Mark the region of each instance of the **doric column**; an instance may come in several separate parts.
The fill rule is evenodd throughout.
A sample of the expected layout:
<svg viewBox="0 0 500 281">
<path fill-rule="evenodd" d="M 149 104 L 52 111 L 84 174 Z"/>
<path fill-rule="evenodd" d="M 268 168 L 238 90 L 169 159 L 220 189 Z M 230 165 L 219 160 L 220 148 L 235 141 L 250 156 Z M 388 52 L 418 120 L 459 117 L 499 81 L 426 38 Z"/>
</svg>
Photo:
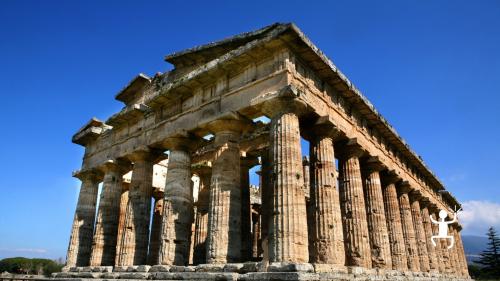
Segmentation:
<svg viewBox="0 0 500 281">
<path fill-rule="evenodd" d="M 304 185 L 299 122 L 298 114 L 299 110 L 294 102 L 278 99 L 271 102 L 267 111 L 271 117 L 270 142 L 271 177 L 272 208 L 270 213 L 269 238 L 268 242 L 269 248 L 269 262 L 288 262 L 301 263 L 308 262 L 309 257 L 308 244 L 307 221 L 306 204 L 303 186 Z"/>
<path fill-rule="evenodd" d="M 469 274 L 467 264 L 467 262 L 464 249 L 463 244 L 460 233 L 461 227 L 459 224 L 456 224 L 454 228 L 455 229 L 454 233 L 455 241 L 457 248 L 457 253 L 460 260 L 460 264 L 461 268 L 460 267 L 461 276 L 467 278 L 469 278 Z"/>
<path fill-rule="evenodd" d="M 340 182 L 340 199 L 344 231 L 346 258 L 346 264 L 350 266 L 358 266 L 368 268 L 372 267 L 371 253 L 365 204 L 362 180 L 359 158 L 364 152 L 359 147 L 352 145 L 343 148 L 339 160 Z"/>
<path fill-rule="evenodd" d="M 421 209 L 419 200 L 421 199 L 421 195 L 418 191 L 410 193 L 411 209 L 412 218 L 415 234 L 416 243 L 418 253 L 420 269 L 421 272 L 430 272 L 429 257 L 427 250 L 427 242 L 426 244 L 427 236 L 426 238 L 423 222 L 421 215 Z"/>
<path fill-rule="evenodd" d="M 217 264 L 231 262 L 239 262 L 241 259 L 241 190 L 240 153 L 239 140 L 240 134 L 244 125 L 242 121 L 231 119 L 213 121 L 209 126 L 211 131 L 215 133 L 214 146 L 216 150 L 213 161 L 209 203 L 207 249 L 207 263 Z"/>
<path fill-rule="evenodd" d="M 129 196 L 129 191 L 130 183 L 126 182 L 124 182 L 122 177 L 122 184 L 121 188 L 122 192 L 121 193 L 120 202 L 119 219 L 118 224 L 116 252 L 115 263 L 116 267 L 118 264 L 119 258 L 121 251 L 121 241 L 123 237 L 123 235 L 125 224 L 125 219 Z"/>
<path fill-rule="evenodd" d="M 436 254 L 438 265 L 439 272 L 442 274 L 446 274 L 446 266 L 447 258 L 444 253 L 441 244 L 440 240 L 439 238 L 436 242 L 436 246 L 432 245 L 432 241 L 431 244 L 434 248 Z M 434 219 L 435 220 L 439 220 L 438 212 L 439 210 L 434 204 L 430 204 L 432 205 L 429 205 L 429 210 Z M 436 224 L 431 223 L 432 233 L 432 235 L 437 235 L 438 233 L 438 225 Z"/>
<path fill-rule="evenodd" d="M 129 198 L 125 218 L 124 229 L 122 233 L 118 266 L 137 265 L 141 265 L 146 263 L 149 235 L 149 230 L 151 210 L 152 184 L 154 157 L 146 147 L 135 152 L 130 156 L 130 160 L 133 161 L 133 169 L 129 192 Z"/>
<path fill-rule="evenodd" d="M 408 265 L 408 269 L 413 272 L 417 272 L 420 271 L 419 257 L 416 242 L 415 232 L 413 223 L 412 216 L 411 208 L 408 194 L 411 190 L 409 185 L 405 181 L 399 185 L 398 192 L 398 197 L 401 215 L 402 226 L 404 239 L 405 243 L 406 253 Z"/>
<path fill-rule="evenodd" d="M 333 127 L 323 123 L 317 124 L 312 133 L 310 145 L 310 162 L 311 172 L 310 205 L 312 220 L 308 222 L 311 226 L 310 239 L 311 243 L 310 247 L 311 251 L 312 262 L 344 266 L 345 262 L 344 240 L 343 235 L 341 214 L 338 188 L 337 183 L 333 141 L 333 138 L 336 133 Z"/>
<path fill-rule="evenodd" d="M 392 269 L 402 271 L 408 270 L 406 251 L 402 227 L 401 216 L 397 194 L 395 183 L 399 179 L 394 175 L 388 174 L 384 179 L 383 197 L 384 201 L 384 207 L 386 215 L 387 225 L 388 230 L 390 247 L 391 251 Z"/>
<path fill-rule="evenodd" d="M 249 169 L 257 164 L 258 164 L 258 158 L 254 157 L 245 157 L 240 159 L 240 170 L 241 174 L 240 178 L 241 186 L 241 240 L 242 238 L 241 247 L 241 257 L 242 261 L 250 261 L 251 257 L 252 243 L 252 235 L 251 231 L 252 227 L 250 196 L 250 190 Z"/>
<path fill-rule="evenodd" d="M 453 276 L 459 276 L 461 275 L 461 271 L 459 262 L 457 249 L 456 244 L 455 242 L 453 246 L 451 249 L 447 249 L 449 253 L 450 257 L 452 273 Z M 454 231 L 453 227 L 450 223 L 448 226 L 448 235 L 453 236 L 455 235 L 453 233 Z"/>
<path fill-rule="evenodd" d="M 92 248 L 92 252 L 90 262 L 90 266 L 113 266 L 115 263 L 118 228 L 120 209 L 120 201 L 122 190 L 122 178 L 125 170 L 118 165 L 116 161 L 110 160 L 103 165 L 104 177 L 99 205 L 98 214 L 95 230 Z"/>
<path fill-rule="evenodd" d="M 439 272 L 439 266 L 435 248 L 432 244 L 430 239 L 433 235 L 432 226 L 430 219 L 430 213 L 428 208 L 429 200 L 424 198 L 421 202 L 421 208 L 422 206 L 421 213 L 422 223 L 424 231 L 425 245 L 426 243 L 428 257 L 429 261 L 429 266 L 430 272 L 435 272 L 433 273 Z"/>
<path fill-rule="evenodd" d="M 153 194 L 154 200 L 154 205 L 152 222 L 150 239 L 148 257 L 148 261 L 147 261 L 149 265 L 154 265 L 159 264 L 159 256 L 161 240 L 161 230 L 163 217 L 164 199 L 164 192 L 159 190 L 155 190 Z"/>
<path fill-rule="evenodd" d="M 264 149 L 261 155 L 260 187 L 261 191 L 261 200 L 260 225 L 260 232 L 261 242 L 260 247 L 261 253 L 263 257 L 263 261 L 268 261 L 268 257 L 269 249 L 268 245 L 269 237 L 269 229 L 271 222 L 272 217 L 271 217 L 273 205 L 273 194 L 271 176 L 270 150 Z"/>
<path fill-rule="evenodd" d="M 198 200 L 196 204 L 196 210 L 197 214 L 196 214 L 194 242 L 194 251 L 193 264 L 201 264 L 206 263 L 206 243 L 208 223 L 208 215 L 209 201 L 210 191 L 211 171 L 211 167 L 207 166 L 199 167 L 194 171 L 199 177 L 200 179 L 200 186 L 198 196 Z"/>
<path fill-rule="evenodd" d="M 381 181 L 379 172 L 385 168 L 376 157 L 368 159 L 368 162 L 362 164 L 364 177 L 363 176 L 364 191 L 366 202 L 366 209 L 371 251 L 372 266 L 375 268 L 392 269 L 392 263 L 389 236 L 386 217 L 385 213 Z"/>
<path fill-rule="evenodd" d="M 100 181 L 100 177 L 96 172 L 88 171 L 83 171 L 73 175 L 82 181 L 77 205 L 72 226 L 67 256 L 66 266 L 85 266 L 89 265 L 93 236 L 95 215 L 96 211 L 96 205 L 98 190 L 98 186 Z"/>
<path fill-rule="evenodd" d="M 259 257 L 261 253 L 260 240 L 260 216 L 257 209 L 256 211 L 252 210 L 252 259 L 255 260 Z"/>
<path fill-rule="evenodd" d="M 180 137 L 176 138 L 169 138 L 164 145 L 170 149 L 169 160 L 165 186 L 164 203 L 159 260 L 159 264 L 170 265 L 179 265 L 183 266 L 188 264 L 189 260 L 191 229 L 193 218 L 193 203 L 191 174 L 191 157 L 190 153 L 193 143 L 188 137 Z"/>
<path fill-rule="evenodd" d="M 310 200 L 310 181 L 311 183 L 310 174 L 310 160 L 308 156 L 303 156 L 302 164 L 303 166 L 303 171 L 304 185 L 303 187 L 306 200 L 306 201 Z"/>
</svg>

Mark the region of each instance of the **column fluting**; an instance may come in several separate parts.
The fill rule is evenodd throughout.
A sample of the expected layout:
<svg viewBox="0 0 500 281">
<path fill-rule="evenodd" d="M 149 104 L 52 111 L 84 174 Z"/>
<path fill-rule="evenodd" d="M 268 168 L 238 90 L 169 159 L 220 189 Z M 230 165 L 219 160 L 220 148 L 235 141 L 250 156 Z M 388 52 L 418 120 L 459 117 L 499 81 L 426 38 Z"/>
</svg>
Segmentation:
<svg viewBox="0 0 500 281">
<path fill-rule="evenodd" d="M 190 140 L 186 138 L 178 138 L 174 139 L 169 139 L 167 144 L 170 149 L 168 168 L 166 177 L 162 223 L 160 245 L 159 263 L 165 265 L 175 265 L 184 266 L 189 263 L 189 258 L 191 230 L 193 219 L 193 203 L 191 174 L 191 157 L 188 146 Z"/>
<path fill-rule="evenodd" d="M 404 239 L 407 259 L 408 269 L 413 272 L 419 272 L 420 270 L 419 258 L 414 227 L 413 222 L 411 208 L 408 194 L 411 188 L 405 183 L 399 185 L 398 193 L 398 197 L 401 215 L 401 219 Z"/>
<path fill-rule="evenodd" d="M 198 200 L 196 204 L 196 212 L 197 211 L 195 224 L 194 247 L 194 251 L 193 264 L 201 264 L 206 263 L 206 242 L 208 226 L 208 215 L 209 201 L 210 191 L 211 171 L 211 167 L 204 167 L 196 170 L 196 172 L 200 179 L 200 186 L 198 196 Z"/>
<path fill-rule="evenodd" d="M 439 266 L 435 247 L 431 244 L 431 238 L 433 235 L 432 227 L 430 219 L 430 215 L 429 210 L 427 205 L 427 201 L 423 200 L 422 203 L 421 215 L 422 219 L 422 224 L 424 229 L 425 237 L 425 241 L 427 249 L 427 252 L 429 260 L 429 266 L 430 272 L 439 272 Z"/>
<path fill-rule="evenodd" d="M 118 259 L 118 266 L 141 265 L 146 263 L 148 247 L 151 209 L 152 185 L 154 158 L 149 150 L 140 150 L 133 153 L 130 158 L 133 162 L 133 166 L 132 175 L 129 192 L 129 198 L 125 217 L 125 221 L 121 239 L 120 252 Z"/>
<path fill-rule="evenodd" d="M 420 201 L 421 195 L 418 193 L 410 193 L 411 207 L 411 211 L 414 229 L 415 231 L 415 237 L 416 241 L 419 260 L 420 270 L 422 272 L 430 272 L 429 255 L 427 249 L 426 237 L 423 222 L 421 215 L 421 209 L 419 199 Z"/>
<path fill-rule="evenodd" d="M 384 169 L 383 165 L 379 162 L 374 160 L 362 164 L 364 177 L 363 177 L 365 200 L 366 198 L 366 209 L 371 252 L 372 264 L 373 268 L 392 269 L 392 262 L 388 230 L 387 226 L 382 189 L 381 181 L 379 172 Z"/>
<path fill-rule="evenodd" d="M 340 182 L 340 199 L 343 223 L 346 258 L 346 264 L 349 266 L 358 266 L 367 268 L 371 268 L 372 264 L 366 211 L 361 173 L 359 159 L 363 152 L 359 147 L 352 146 L 348 147 L 344 147 L 339 159 Z"/>
<path fill-rule="evenodd" d="M 322 127 L 316 130 L 310 144 L 310 167 L 311 171 L 310 192 L 310 206 L 312 219 L 309 223 L 311 226 L 310 241 L 313 243 L 310 245 L 312 262 L 344 266 L 345 262 L 344 240 L 343 236 L 342 223 L 339 194 L 337 183 L 336 170 L 333 141 L 333 133 L 332 129 Z"/>
<path fill-rule="evenodd" d="M 103 166 L 104 176 L 95 230 L 90 261 L 90 266 L 113 266 L 115 263 L 120 207 L 120 201 L 122 190 L 122 179 L 124 171 L 115 161 L 110 160 Z"/>
<path fill-rule="evenodd" d="M 408 269 L 407 259 L 404 239 L 402 227 L 401 216 L 397 194 L 395 183 L 396 178 L 387 176 L 385 179 L 385 185 L 383 189 L 384 207 L 386 215 L 387 225 L 388 230 L 390 247 L 391 251 L 392 269 L 402 271 L 407 271 Z"/>
<path fill-rule="evenodd" d="M 72 226 L 70 239 L 67 253 L 66 266 L 89 266 L 92 244 L 94 227 L 94 223 L 96 212 L 96 206 L 98 191 L 98 187 L 100 180 L 100 176 L 94 172 L 86 171 L 74 175 L 82 181 L 76 209 Z"/>
</svg>

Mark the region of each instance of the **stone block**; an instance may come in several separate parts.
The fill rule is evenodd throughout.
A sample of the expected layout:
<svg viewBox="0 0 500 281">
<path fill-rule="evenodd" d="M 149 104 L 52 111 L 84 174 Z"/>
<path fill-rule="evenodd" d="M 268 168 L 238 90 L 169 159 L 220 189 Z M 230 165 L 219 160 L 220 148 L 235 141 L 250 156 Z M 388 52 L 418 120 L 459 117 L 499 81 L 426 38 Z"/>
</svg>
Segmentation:
<svg viewBox="0 0 500 281">
<path fill-rule="evenodd" d="M 242 273 L 254 272 L 258 272 L 259 270 L 259 264 L 261 263 L 255 262 L 245 262 L 239 272 Z"/>
<path fill-rule="evenodd" d="M 79 272 L 92 272 L 92 270 L 93 268 L 89 266 L 85 267 L 82 267 Z"/>
<path fill-rule="evenodd" d="M 120 273 L 116 272 L 106 272 L 101 275 L 101 278 L 106 279 L 118 279 L 120 275 Z"/>
<path fill-rule="evenodd" d="M 170 268 L 172 268 L 168 265 L 153 265 L 155 266 L 151 266 L 151 269 L 150 267 L 149 272 L 170 272 Z"/>
<path fill-rule="evenodd" d="M 314 268 L 314 272 L 319 273 L 347 273 L 347 269 L 345 266 L 341 266 L 332 264 L 321 264 L 315 263 L 313 264 L 312 264 Z"/>
<path fill-rule="evenodd" d="M 298 263 L 278 262 L 274 262 L 269 265 L 268 270 L 270 272 L 314 272 L 314 268 L 311 264 L 307 263 Z"/>
<path fill-rule="evenodd" d="M 137 265 L 136 271 L 139 272 L 149 272 L 149 271 L 151 267 L 150 265 L 139 265 L 138 267 Z"/>
<path fill-rule="evenodd" d="M 229 263 L 224 265 L 223 270 L 225 272 L 240 272 L 243 267 L 243 263 Z"/>
<path fill-rule="evenodd" d="M 224 264 L 201 264 L 197 266 L 195 270 L 198 272 L 223 272 L 224 270 Z"/>
<path fill-rule="evenodd" d="M 113 268 L 113 272 L 126 272 L 128 267 L 126 266 L 116 266 Z"/>
<path fill-rule="evenodd" d="M 149 273 L 141 272 L 124 272 L 126 273 L 122 273 L 119 275 L 119 279 L 148 279 L 149 277 Z"/>
</svg>

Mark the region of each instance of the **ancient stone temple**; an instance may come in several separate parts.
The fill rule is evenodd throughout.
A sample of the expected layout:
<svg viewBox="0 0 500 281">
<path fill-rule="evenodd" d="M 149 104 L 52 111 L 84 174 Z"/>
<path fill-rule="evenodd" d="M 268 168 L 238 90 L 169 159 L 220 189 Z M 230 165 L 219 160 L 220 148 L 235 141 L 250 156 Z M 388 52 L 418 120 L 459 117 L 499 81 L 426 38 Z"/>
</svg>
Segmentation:
<svg viewBox="0 0 500 281">
<path fill-rule="evenodd" d="M 82 167 L 73 175 L 82 181 L 72 228 L 66 267 L 55 278 L 203 280 L 453 280 L 469 279 L 458 223 L 449 224 L 449 234 L 457 241 L 450 250 L 446 239 L 433 246 L 430 237 L 437 233 L 437 226 L 431 222 L 442 208 L 450 214 L 460 205 L 418 156 L 337 67 L 294 24 L 274 24 L 264 28 L 165 56 L 165 60 L 173 65 L 173 70 L 150 77 L 141 73 L 114 97 L 125 107 L 105 121 L 92 119 L 74 135 L 73 142 L 86 147 Z M 249 170 L 258 166 L 259 186 L 250 185 Z M 300 142 L 309 143 L 309 151 L 304 151 Z"/>
</svg>

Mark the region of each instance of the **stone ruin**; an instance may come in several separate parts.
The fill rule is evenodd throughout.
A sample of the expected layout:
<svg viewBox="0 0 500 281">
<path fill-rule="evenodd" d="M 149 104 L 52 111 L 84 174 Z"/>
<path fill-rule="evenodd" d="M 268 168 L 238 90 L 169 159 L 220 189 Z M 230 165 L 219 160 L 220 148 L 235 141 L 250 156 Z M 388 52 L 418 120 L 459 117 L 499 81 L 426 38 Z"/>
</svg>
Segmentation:
<svg viewBox="0 0 500 281">
<path fill-rule="evenodd" d="M 460 205 L 418 156 L 339 69 L 293 24 L 274 24 L 264 28 L 165 56 L 165 60 L 174 66 L 173 70 L 150 77 L 139 73 L 115 98 L 125 104 L 124 108 L 104 122 L 93 118 L 74 135 L 73 142 L 86 147 L 81 169 L 73 174 L 82 182 L 73 224 L 65 269 L 52 278 L 73 280 L 77 278 L 110 279 L 212 280 L 469 280 L 459 223 L 450 224 L 449 231 L 456 239 L 456 246 L 448 250 L 446 241 L 434 248 L 429 239 L 437 227 L 430 220 L 441 209 L 451 212 Z M 249 169 L 260 165 L 258 186 L 249 185 Z M 309 153 L 301 151 L 301 137 L 310 143 Z M 97 207 L 98 187 L 101 182 L 102 190 Z"/>
</svg>

